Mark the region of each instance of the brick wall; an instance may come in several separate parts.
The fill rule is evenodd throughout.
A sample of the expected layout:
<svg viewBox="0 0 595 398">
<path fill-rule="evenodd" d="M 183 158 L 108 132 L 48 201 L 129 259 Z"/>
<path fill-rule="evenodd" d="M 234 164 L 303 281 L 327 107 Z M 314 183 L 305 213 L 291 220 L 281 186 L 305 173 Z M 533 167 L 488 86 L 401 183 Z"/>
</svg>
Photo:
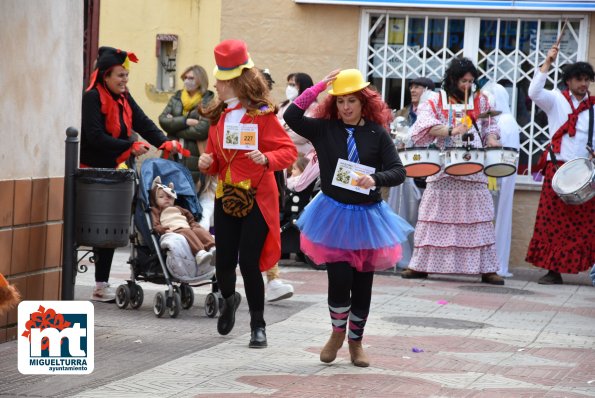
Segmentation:
<svg viewBox="0 0 595 398">
<path fill-rule="evenodd" d="M 63 212 L 63 194 L 64 180 L 62 176 L 53 178 L 32 178 L 0 181 L 0 271 L 20 292 L 23 300 L 60 300 L 61 280 Z M 17 327 L 17 308 L 0 315 L 0 343 L 10 340 L 16 339 Z"/>
</svg>

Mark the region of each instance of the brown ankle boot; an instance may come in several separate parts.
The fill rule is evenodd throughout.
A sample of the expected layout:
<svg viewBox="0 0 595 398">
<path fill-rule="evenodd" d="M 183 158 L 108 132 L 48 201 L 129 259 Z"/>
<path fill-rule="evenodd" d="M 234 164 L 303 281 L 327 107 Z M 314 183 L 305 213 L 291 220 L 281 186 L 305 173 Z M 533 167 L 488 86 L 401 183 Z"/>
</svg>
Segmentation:
<svg viewBox="0 0 595 398">
<path fill-rule="evenodd" d="M 333 331 L 329 339 L 323 348 L 320 354 L 320 360 L 325 363 L 329 363 L 335 360 L 337 355 L 338 350 L 341 348 L 345 339 L 346 332 L 337 332 Z"/>
<path fill-rule="evenodd" d="M 481 280 L 483 284 L 484 283 L 495 285 L 503 285 L 505 284 L 504 279 L 494 272 L 490 273 L 484 273 L 483 272 Z"/>
<path fill-rule="evenodd" d="M 362 367 L 368 367 L 370 363 L 368 358 L 363 349 L 361 341 L 349 341 L 349 350 L 351 357 L 351 361 L 355 366 Z"/>
</svg>

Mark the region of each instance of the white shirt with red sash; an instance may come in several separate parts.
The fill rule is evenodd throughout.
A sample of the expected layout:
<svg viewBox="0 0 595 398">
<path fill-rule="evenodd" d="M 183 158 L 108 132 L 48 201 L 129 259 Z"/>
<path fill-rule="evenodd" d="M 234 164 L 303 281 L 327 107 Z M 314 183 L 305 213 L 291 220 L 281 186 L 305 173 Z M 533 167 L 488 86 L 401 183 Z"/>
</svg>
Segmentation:
<svg viewBox="0 0 595 398">
<path fill-rule="evenodd" d="M 545 85 L 548 73 L 544 73 L 537 69 L 530 84 L 528 92 L 529 97 L 547 114 L 550 137 L 550 139 L 568 119 L 568 115 L 574 111 L 560 90 L 556 89 L 552 90 L 546 90 Z M 586 148 L 588 136 L 589 111 L 584 111 L 579 114 L 576 126 L 576 134 L 572 137 L 565 133 L 562 138 L 560 154 L 556 153 L 556 159 L 559 161 L 569 161 L 581 157 L 590 157 Z M 575 109 L 578 107 L 581 101 L 571 94 L 569 94 Z M 587 100 L 589 95 L 586 95 L 582 101 Z M 548 153 L 548 161 L 551 157 Z"/>
</svg>

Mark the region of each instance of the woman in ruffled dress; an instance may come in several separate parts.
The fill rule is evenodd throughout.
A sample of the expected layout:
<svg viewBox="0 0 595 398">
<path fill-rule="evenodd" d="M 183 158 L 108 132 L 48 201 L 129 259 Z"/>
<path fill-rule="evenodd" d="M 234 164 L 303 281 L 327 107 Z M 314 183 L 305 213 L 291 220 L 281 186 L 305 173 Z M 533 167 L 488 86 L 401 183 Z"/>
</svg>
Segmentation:
<svg viewBox="0 0 595 398">
<path fill-rule="evenodd" d="M 408 268 L 401 273 L 403 278 L 425 278 L 431 273 L 481 275 L 481 282 L 503 286 L 504 281 L 497 273 L 499 266 L 495 248 L 494 215 L 493 201 L 487 185 L 487 176 L 482 172 L 464 176 L 449 175 L 443 171 L 427 178 L 427 186 L 421 201 L 414 239 L 414 251 Z M 433 143 L 443 149 L 454 146 L 464 133 L 472 133 L 471 145 L 476 148 L 500 146 L 498 123 L 490 123 L 487 118 L 479 119 L 478 115 L 491 109 L 486 96 L 472 89 L 480 73 L 468 58 L 455 58 L 446 70 L 441 90 L 418 108 L 417 121 L 411 128 L 412 138 L 416 146 L 427 146 Z"/>
</svg>

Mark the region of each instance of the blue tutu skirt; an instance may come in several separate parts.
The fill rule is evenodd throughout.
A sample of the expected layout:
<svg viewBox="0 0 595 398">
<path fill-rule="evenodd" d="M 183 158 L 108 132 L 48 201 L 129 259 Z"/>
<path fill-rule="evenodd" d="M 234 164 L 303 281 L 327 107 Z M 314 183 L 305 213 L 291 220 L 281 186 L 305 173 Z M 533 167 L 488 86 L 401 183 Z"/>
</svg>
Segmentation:
<svg viewBox="0 0 595 398">
<path fill-rule="evenodd" d="M 377 203 L 360 205 L 344 204 L 333 199 L 321 192 L 311 201 L 298 220 L 297 224 L 301 231 L 301 250 L 316 263 L 324 263 L 346 261 L 358 270 L 363 272 L 386 269 L 392 267 L 400 260 L 401 254 L 400 243 L 406 241 L 408 236 L 414 229 L 408 222 L 399 216 L 383 201 Z"/>
</svg>

